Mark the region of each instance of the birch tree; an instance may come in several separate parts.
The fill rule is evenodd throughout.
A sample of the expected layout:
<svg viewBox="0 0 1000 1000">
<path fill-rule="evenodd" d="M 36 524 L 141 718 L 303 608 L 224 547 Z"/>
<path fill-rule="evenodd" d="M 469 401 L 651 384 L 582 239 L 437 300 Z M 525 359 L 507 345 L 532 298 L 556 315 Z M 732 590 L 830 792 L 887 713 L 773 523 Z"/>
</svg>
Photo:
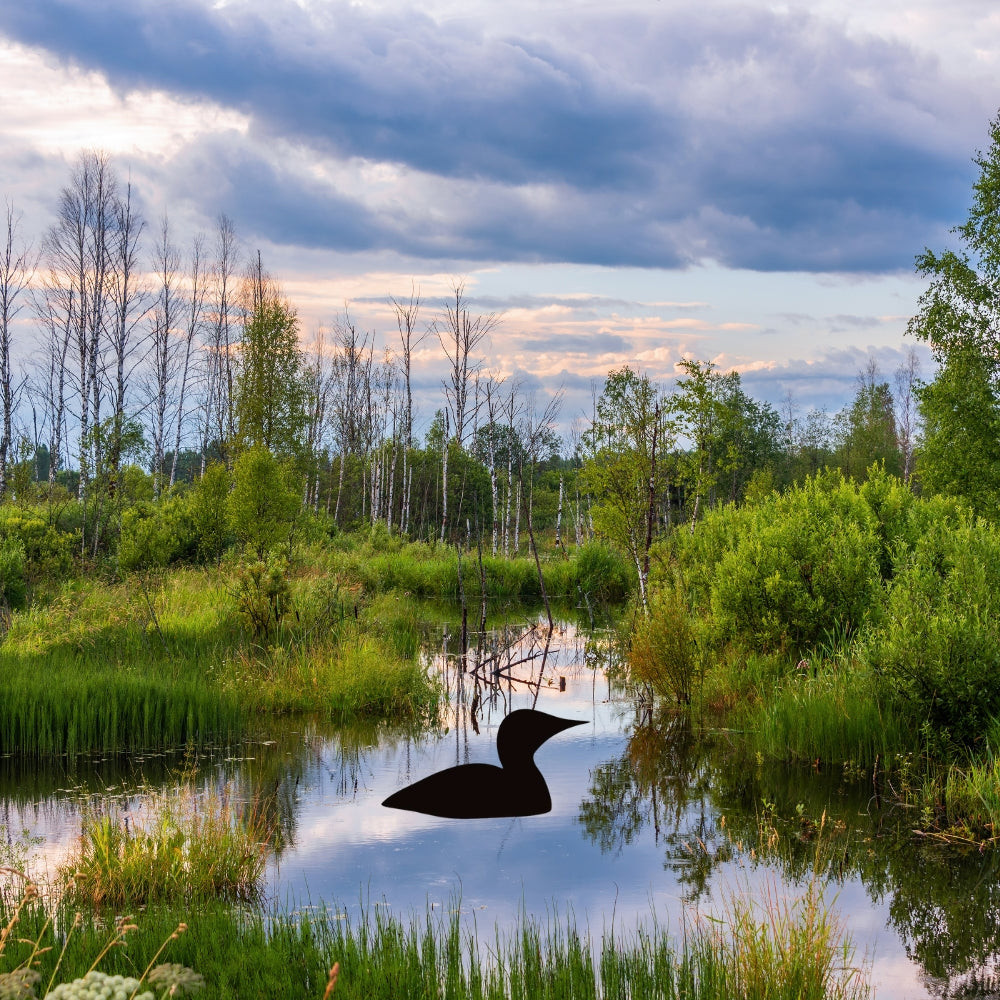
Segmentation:
<svg viewBox="0 0 1000 1000">
<path fill-rule="evenodd" d="M 3 242 L 0 246 L 0 412 L 2 427 L 0 431 L 0 501 L 6 498 L 8 458 L 12 444 L 12 422 L 18 388 L 14 383 L 11 354 L 14 322 L 27 301 L 26 294 L 35 272 L 36 259 L 30 247 L 21 240 L 19 232 L 20 216 L 16 215 L 9 202 L 6 207 L 6 224 Z"/>
</svg>

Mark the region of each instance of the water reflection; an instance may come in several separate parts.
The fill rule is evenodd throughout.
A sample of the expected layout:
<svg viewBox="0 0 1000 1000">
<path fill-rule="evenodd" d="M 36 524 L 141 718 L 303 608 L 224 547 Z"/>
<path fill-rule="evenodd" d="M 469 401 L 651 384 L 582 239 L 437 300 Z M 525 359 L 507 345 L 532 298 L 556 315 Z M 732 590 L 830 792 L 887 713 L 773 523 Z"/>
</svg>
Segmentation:
<svg viewBox="0 0 1000 1000">
<path fill-rule="evenodd" d="M 650 713 L 616 689 L 606 674 L 610 637 L 564 623 L 550 634 L 529 621 L 466 637 L 454 623 L 427 629 L 424 657 L 448 685 L 449 701 L 434 732 L 388 727 L 335 729 L 315 721 L 274 719 L 252 739 L 187 753 L 47 759 L 0 758 L 0 825 L 15 833 L 25 827 L 44 837 L 50 872 L 80 831 L 82 803 L 100 801 L 138 810 L 143 787 L 161 788 L 184 780 L 259 804 L 275 831 L 267 891 L 282 904 L 358 905 L 359 898 L 388 902 L 401 914 L 461 898 L 462 908 L 503 923 L 523 908 L 541 914 L 554 902 L 598 935 L 611 912 L 621 922 L 655 913 L 662 926 L 672 926 L 685 907 L 709 907 L 742 874 L 779 877 L 791 891 L 816 874 L 840 892 L 837 903 L 862 950 L 874 945 L 880 997 L 1000 996 L 1000 860 L 995 852 L 961 851 L 914 839 L 912 816 L 876 800 L 872 786 L 838 773 L 762 765 L 742 752 L 738 740 L 723 732 L 705 734 L 676 712 Z M 539 762 L 552 793 L 553 811 L 546 816 L 456 823 L 382 808 L 381 799 L 416 778 L 453 764 L 493 760 L 496 729 L 509 710 L 532 706 L 559 716 L 590 720 L 539 750 Z"/>
<path fill-rule="evenodd" d="M 914 838 L 912 817 L 878 801 L 871 787 L 838 775 L 791 767 L 766 767 L 747 759 L 724 738 L 698 737 L 684 715 L 646 713 L 631 732 L 623 754 L 593 769 L 589 793 L 580 806 L 579 821 L 588 837 L 605 852 L 620 853 L 649 831 L 661 849 L 664 867 L 674 873 L 687 901 L 694 905 L 709 894 L 715 874 L 728 872 L 736 859 L 742 866 L 777 869 L 787 884 L 803 884 L 815 875 L 841 889 L 844 897 L 859 882 L 875 912 L 882 911 L 909 959 L 919 964 L 925 995 L 954 998 L 1000 996 L 1000 864 L 996 851 L 960 850 Z"/>
</svg>

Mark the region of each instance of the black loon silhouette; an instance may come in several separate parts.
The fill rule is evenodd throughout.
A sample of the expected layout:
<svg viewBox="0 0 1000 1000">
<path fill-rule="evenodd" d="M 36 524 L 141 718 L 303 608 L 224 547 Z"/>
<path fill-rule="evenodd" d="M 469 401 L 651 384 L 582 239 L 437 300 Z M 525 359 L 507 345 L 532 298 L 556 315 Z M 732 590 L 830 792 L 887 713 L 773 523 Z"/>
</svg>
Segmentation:
<svg viewBox="0 0 1000 1000">
<path fill-rule="evenodd" d="M 512 712 L 502 720 L 497 733 L 497 750 L 502 766 L 480 763 L 457 765 L 432 774 L 394 793 L 383 801 L 384 806 L 449 818 L 490 818 L 535 815 L 550 812 L 552 805 L 547 785 L 533 758 L 537 749 L 550 738 L 566 728 L 584 724 L 583 720 L 567 720 L 537 710 L 521 709 Z"/>
</svg>

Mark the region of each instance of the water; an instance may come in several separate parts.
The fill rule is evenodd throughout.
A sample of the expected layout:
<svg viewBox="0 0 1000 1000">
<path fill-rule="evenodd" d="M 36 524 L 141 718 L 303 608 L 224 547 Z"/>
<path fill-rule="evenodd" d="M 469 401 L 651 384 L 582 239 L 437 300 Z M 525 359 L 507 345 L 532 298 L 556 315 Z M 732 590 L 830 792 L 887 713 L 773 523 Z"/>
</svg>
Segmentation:
<svg viewBox="0 0 1000 1000">
<path fill-rule="evenodd" d="M 541 633 L 494 638 L 497 647 L 509 647 L 500 684 L 477 683 L 474 659 L 460 671 L 456 637 L 430 632 L 426 656 L 445 676 L 452 695 L 443 730 L 429 735 L 388 730 L 339 733 L 311 723 L 278 721 L 256 739 L 193 756 L 153 754 L 126 760 L 102 757 L 57 761 L 44 769 L 0 757 L 0 825 L 13 832 L 26 827 L 41 839 L 36 862 L 52 871 L 67 856 L 80 829 L 82 802 L 116 802 L 124 811 L 141 809 L 141 785 L 170 784 L 182 769 L 205 784 L 226 785 L 239 794 L 266 796 L 282 835 L 266 872 L 266 896 L 287 910 L 322 904 L 350 911 L 386 905 L 395 915 L 423 917 L 428 908 L 459 909 L 489 940 L 495 924 L 510 925 L 520 912 L 574 922 L 597 938 L 613 925 L 618 934 L 652 919 L 678 933 L 699 912 L 720 912 L 731 893 L 800 895 L 812 877 L 820 878 L 853 939 L 859 960 L 868 956 L 878 997 L 991 996 L 1000 939 L 1000 867 L 992 852 L 959 852 L 916 839 L 910 830 L 916 819 L 876 804 L 866 783 L 806 769 L 766 768 L 745 759 L 725 732 L 697 740 L 682 716 L 651 715 L 613 687 L 603 672 L 605 641 L 560 624 L 545 654 Z M 390 792 L 444 767 L 475 761 L 496 763 L 495 730 L 509 710 L 530 706 L 587 723 L 556 735 L 535 754 L 554 801 L 550 814 L 512 819 L 446 820 L 380 806 Z"/>
</svg>

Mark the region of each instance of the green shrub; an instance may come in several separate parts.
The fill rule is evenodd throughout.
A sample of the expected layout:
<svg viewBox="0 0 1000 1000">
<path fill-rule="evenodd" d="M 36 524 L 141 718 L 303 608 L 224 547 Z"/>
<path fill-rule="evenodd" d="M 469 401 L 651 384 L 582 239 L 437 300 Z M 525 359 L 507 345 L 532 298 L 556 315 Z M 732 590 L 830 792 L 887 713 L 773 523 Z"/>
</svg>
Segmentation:
<svg viewBox="0 0 1000 1000">
<path fill-rule="evenodd" d="M 954 739 L 968 743 L 979 739 L 991 716 L 1000 713 L 1000 531 L 986 523 L 966 518 L 957 527 L 942 520 L 929 526 L 910 551 L 899 556 L 882 622 L 869 630 L 862 645 L 863 654 L 882 682 L 887 695 L 897 701 L 916 722 L 927 720 L 935 730 L 947 730 Z"/>
<path fill-rule="evenodd" d="M 847 634 L 858 627 L 881 598 L 879 563 L 880 544 L 874 514 L 853 485 L 837 474 L 814 477 L 780 497 L 776 495 L 757 506 L 730 548 L 719 559 L 712 576 L 710 606 L 719 640 L 736 640 L 748 648 L 760 651 L 790 650 L 801 653 L 831 633 Z"/>
<path fill-rule="evenodd" d="M 25 551 L 19 539 L 12 537 L 7 537 L 0 540 L 0 598 L 8 609 L 23 608 L 26 602 L 27 588 L 25 577 Z"/>
<path fill-rule="evenodd" d="M 118 554 L 119 565 L 122 571 L 166 566 L 179 561 L 192 558 L 197 549 L 197 537 L 190 501 L 180 496 L 166 498 L 158 503 L 143 501 L 122 512 Z"/>
<path fill-rule="evenodd" d="M 191 494 L 190 508 L 195 530 L 198 555 L 204 559 L 216 559 L 220 557 L 230 538 L 227 502 L 230 489 L 229 473 L 223 464 L 217 462 L 209 465 Z"/>
<path fill-rule="evenodd" d="M 683 598 L 679 593 L 658 595 L 651 607 L 648 617 L 641 617 L 632 637 L 629 661 L 630 674 L 636 682 L 650 685 L 657 694 L 674 697 L 678 703 L 690 704 L 697 663 L 697 651 L 694 632 Z"/>
<path fill-rule="evenodd" d="M 234 484 L 227 501 L 229 524 L 241 545 L 252 550 L 260 561 L 269 551 L 291 539 L 295 519 L 301 508 L 301 478 L 289 463 L 282 463 L 265 448 L 254 446 L 241 453 L 234 464 Z"/>
<path fill-rule="evenodd" d="M 291 591 L 287 575 L 288 567 L 286 560 L 273 558 L 240 565 L 234 590 L 234 598 L 243 624 L 256 640 L 262 640 L 275 634 L 291 604 Z"/>
<path fill-rule="evenodd" d="M 71 533 L 58 530 L 41 517 L 10 508 L 4 508 L 0 513 L 0 540 L 10 540 L 19 544 L 23 554 L 23 577 L 28 586 L 33 588 L 45 583 L 59 583 L 72 573 L 75 553 L 80 540 Z"/>
</svg>

